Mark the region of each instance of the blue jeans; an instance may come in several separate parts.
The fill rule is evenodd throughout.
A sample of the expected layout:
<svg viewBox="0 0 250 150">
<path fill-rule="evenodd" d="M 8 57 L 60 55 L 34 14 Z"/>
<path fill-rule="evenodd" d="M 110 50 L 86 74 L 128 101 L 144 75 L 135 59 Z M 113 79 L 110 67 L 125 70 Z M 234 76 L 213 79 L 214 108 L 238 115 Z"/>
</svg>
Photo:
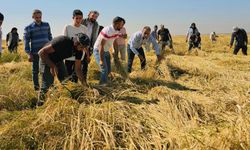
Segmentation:
<svg viewBox="0 0 250 150">
<path fill-rule="evenodd" d="M 110 54 L 109 52 L 104 52 L 103 64 L 101 67 L 100 62 L 100 56 L 99 51 L 98 49 L 94 49 L 94 56 L 96 61 L 100 68 L 101 74 L 100 84 L 104 84 L 108 82 L 108 76 L 111 71 L 111 67 Z"/>
<path fill-rule="evenodd" d="M 34 87 L 36 90 L 39 89 L 39 55 L 37 54 L 32 54 L 33 58 L 32 67 L 32 78 L 34 86 Z"/>
</svg>

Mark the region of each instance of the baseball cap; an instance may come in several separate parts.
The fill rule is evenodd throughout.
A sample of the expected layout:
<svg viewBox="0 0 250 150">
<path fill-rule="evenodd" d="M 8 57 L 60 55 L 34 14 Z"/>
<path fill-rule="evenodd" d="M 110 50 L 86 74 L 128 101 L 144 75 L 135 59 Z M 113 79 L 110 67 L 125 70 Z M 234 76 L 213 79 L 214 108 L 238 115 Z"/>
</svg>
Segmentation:
<svg viewBox="0 0 250 150">
<path fill-rule="evenodd" d="M 88 47 L 90 44 L 90 40 L 87 35 L 82 33 L 78 33 L 77 35 L 76 33 L 77 41 L 79 42 L 84 46 Z"/>
</svg>

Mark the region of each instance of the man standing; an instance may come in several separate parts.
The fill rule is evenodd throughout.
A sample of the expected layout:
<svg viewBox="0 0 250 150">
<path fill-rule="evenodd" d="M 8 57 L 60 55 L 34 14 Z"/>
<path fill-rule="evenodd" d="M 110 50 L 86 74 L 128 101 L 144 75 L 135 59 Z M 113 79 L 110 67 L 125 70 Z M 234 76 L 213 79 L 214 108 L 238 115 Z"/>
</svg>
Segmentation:
<svg viewBox="0 0 250 150">
<path fill-rule="evenodd" d="M 4 20 L 4 16 L 1 12 L 0 15 L 0 57 L 1 59 L 2 49 L 2 31 L 1 28 L 2 30 L 1 26 Z"/>
<path fill-rule="evenodd" d="M 77 76 L 81 82 L 85 85 L 81 69 L 81 60 L 83 53 L 83 51 L 87 52 L 89 47 L 90 41 L 87 35 L 82 33 L 80 33 L 73 37 L 72 38 L 65 36 L 60 36 L 53 39 L 48 45 L 43 47 L 38 53 L 41 59 L 40 66 L 40 70 L 42 74 L 42 84 L 38 99 L 38 103 L 37 104 L 38 106 L 43 105 L 45 99 L 45 95 L 49 88 L 50 88 L 54 81 L 54 76 L 57 76 L 60 81 L 63 81 L 65 77 L 64 70 L 63 72 L 64 69 L 60 62 L 61 62 L 65 59 L 70 57 L 75 56 L 75 71 Z"/>
<path fill-rule="evenodd" d="M 171 35 L 168 29 L 163 26 L 165 25 L 161 25 L 161 27 L 159 31 L 158 32 L 158 36 L 157 38 L 159 41 L 160 48 L 162 52 L 160 53 L 164 53 L 166 45 L 171 49 L 172 53 L 176 53 L 174 52 L 173 43 L 172 45 L 173 41 Z"/>
<path fill-rule="evenodd" d="M 91 56 L 93 52 L 93 48 L 99 33 L 99 25 L 97 21 L 98 15 L 99 17 L 99 12 L 97 11 L 90 11 L 87 18 L 82 21 L 82 24 L 87 27 L 87 34 L 90 39 L 90 45 L 89 54 L 87 54 L 85 55 L 83 60 L 82 61 L 82 69 L 85 82 L 87 80 L 88 66 L 89 62 L 90 64 L 90 56 Z"/>
<path fill-rule="evenodd" d="M 235 44 L 234 50 L 233 54 L 236 55 L 237 55 L 237 54 L 241 48 L 242 50 L 243 55 L 247 55 L 247 51 L 248 39 L 247 33 L 244 29 L 236 27 L 233 27 L 233 32 L 231 38 L 230 45 L 230 49 L 231 49 L 234 43 L 234 39 L 236 41 Z"/>
<path fill-rule="evenodd" d="M 159 62 L 161 59 L 159 48 L 155 38 L 150 34 L 151 30 L 150 27 L 146 26 L 147 27 L 144 27 L 142 31 L 139 31 L 133 34 L 129 40 L 127 48 L 128 54 L 128 70 L 129 74 L 132 70 L 132 67 L 135 54 L 136 55 L 138 56 L 141 62 L 141 69 L 144 69 L 146 65 L 146 59 L 143 48 L 142 47 L 143 44 L 152 43 L 158 60 Z"/>
<path fill-rule="evenodd" d="M 201 49 L 201 45 L 200 44 L 201 40 L 200 38 L 200 34 L 197 28 L 195 23 L 192 23 L 189 29 L 188 30 L 186 38 L 186 42 L 190 43 L 189 44 L 188 53 L 190 53 L 192 49 L 193 48 L 197 48 Z"/>
<path fill-rule="evenodd" d="M 87 27 L 86 27 L 83 25 L 81 23 L 83 19 L 83 14 L 81 10 L 76 9 L 76 10 L 73 11 L 73 23 L 70 25 L 66 25 L 63 32 L 64 35 L 71 38 L 75 36 L 76 34 L 81 33 L 87 34 Z M 70 76 L 72 82 L 77 82 L 78 80 L 78 79 L 74 71 L 75 57 L 72 57 L 65 59 L 65 63 L 67 70 L 68 76 Z M 89 59 L 89 54 L 87 53 L 88 54 L 83 53 L 84 56 L 83 57 L 86 55 L 87 59 Z M 85 83 L 87 83 L 86 81 L 85 79 Z"/>
<path fill-rule="evenodd" d="M 29 62 L 32 62 L 32 76 L 35 90 L 39 90 L 39 81 L 38 77 L 39 71 L 39 60 L 38 51 L 47 43 L 52 40 L 52 36 L 50 27 L 48 23 L 42 21 L 42 12 L 39 10 L 37 9 L 33 11 L 32 17 L 34 21 L 34 22 L 27 26 L 24 30 L 24 39 L 25 51 L 28 55 Z"/>
<path fill-rule="evenodd" d="M 15 52 L 17 52 L 18 45 L 19 39 L 19 34 L 17 33 L 17 29 L 18 28 L 14 27 L 10 30 L 12 31 L 8 33 L 6 37 L 6 44 L 10 53 Z"/>
<path fill-rule="evenodd" d="M 104 28 L 100 33 L 94 45 L 94 53 L 95 59 L 100 68 L 101 72 L 101 76 L 100 83 L 102 85 L 107 85 L 108 80 L 108 76 L 111 71 L 110 54 L 110 52 L 109 51 L 112 46 L 115 39 L 119 37 L 123 36 L 120 32 L 120 31 L 123 27 L 125 23 L 125 21 L 123 18 L 119 17 L 115 17 L 113 20 L 113 24 L 109 26 L 104 27 Z"/>
</svg>

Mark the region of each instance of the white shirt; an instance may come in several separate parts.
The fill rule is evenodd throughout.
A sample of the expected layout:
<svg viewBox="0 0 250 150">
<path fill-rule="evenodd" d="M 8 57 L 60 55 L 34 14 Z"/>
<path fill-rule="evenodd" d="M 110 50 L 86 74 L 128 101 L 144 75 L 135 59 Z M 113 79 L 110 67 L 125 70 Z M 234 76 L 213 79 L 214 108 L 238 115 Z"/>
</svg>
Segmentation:
<svg viewBox="0 0 250 150">
<path fill-rule="evenodd" d="M 75 35 L 79 33 L 83 33 L 86 34 L 87 32 L 87 27 L 83 26 L 85 25 L 81 25 L 78 27 L 76 27 L 72 25 L 67 25 L 64 27 L 63 34 L 64 35 L 71 38 L 75 36 Z M 75 56 L 65 59 L 66 60 L 75 61 Z M 84 58 L 85 52 L 83 52 L 83 57 L 81 58 Z"/>
<path fill-rule="evenodd" d="M 2 29 L 1 31 L 2 28 L 0 26 L 0 54 L 2 51 Z"/>
<path fill-rule="evenodd" d="M 104 46 L 104 51 L 107 52 L 112 48 L 114 40 L 120 37 L 121 34 L 120 31 L 115 30 L 113 26 L 114 25 L 109 25 L 111 26 L 104 27 L 98 36 L 98 37 L 94 45 L 94 49 L 97 50 L 98 50 L 102 40 L 105 39 L 106 41 L 105 45 Z"/>
<path fill-rule="evenodd" d="M 155 38 L 151 35 L 150 34 L 149 38 L 145 39 L 147 38 L 143 38 L 142 31 L 137 31 L 139 32 L 134 33 L 130 38 L 128 42 L 128 43 L 130 47 L 130 48 L 135 55 L 139 55 L 139 52 L 136 50 L 142 47 L 142 45 L 144 45 L 148 43 L 148 44 L 152 43 L 155 51 L 156 55 L 160 55 L 160 52 L 159 47 L 157 43 Z"/>
<path fill-rule="evenodd" d="M 211 32 L 210 35 L 210 40 L 212 40 L 216 39 L 216 35 L 215 32 Z"/>
</svg>

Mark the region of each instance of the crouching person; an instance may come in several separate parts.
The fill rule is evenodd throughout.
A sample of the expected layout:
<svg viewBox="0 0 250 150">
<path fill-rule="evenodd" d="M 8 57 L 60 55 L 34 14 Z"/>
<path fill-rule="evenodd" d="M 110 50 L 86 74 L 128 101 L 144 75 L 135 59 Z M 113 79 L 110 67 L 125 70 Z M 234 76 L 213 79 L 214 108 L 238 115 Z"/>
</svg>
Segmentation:
<svg viewBox="0 0 250 150">
<path fill-rule="evenodd" d="M 60 81 L 63 81 L 66 76 L 66 70 L 64 65 L 63 60 L 70 57 L 75 56 L 76 59 L 75 64 L 75 71 L 77 75 L 77 76 L 82 83 L 85 83 L 81 68 L 81 60 L 83 53 L 83 51 L 87 51 L 90 43 L 88 36 L 82 33 L 78 33 L 75 37 L 71 38 L 64 36 L 59 36 L 55 38 L 46 46 L 41 49 L 38 54 L 41 60 L 40 63 L 40 70 L 42 74 L 42 84 L 41 89 L 39 93 L 38 99 L 37 106 L 42 106 L 45 101 L 45 95 L 48 90 L 53 84 L 54 80 L 54 76 L 57 76 Z"/>
<path fill-rule="evenodd" d="M 136 54 L 139 58 L 141 63 L 141 67 L 142 71 L 145 67 L 146 65 L 146 59 L 145 55 L 144 50 L 142 47 L 143 44 L 152 43 L 155 51 L 155 53 L 159 62 L 161 61 L 162 57 L 160 56 L 160 52 L 159 47 L 157 43 L 155 38 L 150 34 L 151 30 L 150 27 L 146 26 L 145 26 L 142 31 L 139 31 L 135 33 L 130 37 L 127 48 L 128 56 L 128 73 L 131 73 L 132 69 L 133 61 Z"/>
</svg>

